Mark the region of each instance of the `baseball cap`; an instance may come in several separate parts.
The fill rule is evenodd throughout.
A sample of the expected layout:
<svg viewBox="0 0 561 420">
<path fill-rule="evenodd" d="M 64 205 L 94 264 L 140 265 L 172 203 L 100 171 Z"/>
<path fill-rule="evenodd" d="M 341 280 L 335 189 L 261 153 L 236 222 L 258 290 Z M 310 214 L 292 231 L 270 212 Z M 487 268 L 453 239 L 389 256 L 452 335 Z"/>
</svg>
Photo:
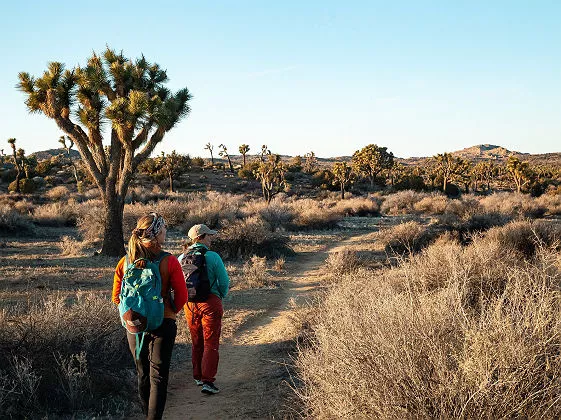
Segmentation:
<svg viewBox="0 0 561 420">
<path fill-rule="evenodd" d="M 218 234 L 216 230 L 212 230 L 207 226 L 204 224 L 198 224 L 191 227 L 188 232 L 188 237 L 191 239 L 195 239 L 205 234 L 212 235 Z"/>
</svg>

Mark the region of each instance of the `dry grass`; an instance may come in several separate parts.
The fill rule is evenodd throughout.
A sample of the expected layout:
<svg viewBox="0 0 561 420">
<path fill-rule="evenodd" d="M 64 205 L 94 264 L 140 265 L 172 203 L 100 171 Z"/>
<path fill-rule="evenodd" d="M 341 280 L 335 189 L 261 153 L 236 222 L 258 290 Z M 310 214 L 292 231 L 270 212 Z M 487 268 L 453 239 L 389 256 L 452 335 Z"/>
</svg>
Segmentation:
<svg viewBox="0 0 561 420">
<path fill-rule="evenodd" d="M 470 246 L 463 246 L 446 236 L 397 267 L 376 271 L 360 270 L 345 277 L 325 294 L 316 313 L 317 320 L 298 355 L 297 364 L 303 385 L 297 390 L 305 406 L 305 415 L 315 418 L 556 418 L 561 416 L 561 384 L 557 379 L 561 373 L 560 340 L 561 314 L 559 287 L 561 280 L 561 262 L 554 229 L 537 227 L 536 223 L 524 222 L 491 229 L 488 234 L 476 236 Z M 527 238 L 529 227 L 539 245 L 530 254 L 518 248 L 518 238 Z"/>
<path fill-rule="evenodd" d="M 20 213 L 9 205 L 0 205 L 0 234 L 10 234 L 29 235 L 33 235 L 35 231 L 35 228 L 29 216 Z"/>
<path fill-rule="evenodd" d="M 60 185 L 61 186 L 56 186 L 49 189 L 44 193 L 45 197 L 52 201 L 67 200 L 70 195 L 70 191 L 69 190 L 66 186 Z"/>
<path fill-rule="evenodd" d="M 78 292 L 70 302 L 62 296 L 47 297 L 42 302 L 24 307 L 16 307 L 9 311 L 5 310 L 0 313 L 0 379 L 4 386 L 0 387 L 0 411 L 8 417 L 34 417 L 40 413 L 80 412 L 91 415 L 122 415 L 129 396 L 120 392 L 133 389 L 130 356 L 124 338 L 124 330 L 119 324 L 116 310 L 107 297 L 94 293 Z"/>
</svg>

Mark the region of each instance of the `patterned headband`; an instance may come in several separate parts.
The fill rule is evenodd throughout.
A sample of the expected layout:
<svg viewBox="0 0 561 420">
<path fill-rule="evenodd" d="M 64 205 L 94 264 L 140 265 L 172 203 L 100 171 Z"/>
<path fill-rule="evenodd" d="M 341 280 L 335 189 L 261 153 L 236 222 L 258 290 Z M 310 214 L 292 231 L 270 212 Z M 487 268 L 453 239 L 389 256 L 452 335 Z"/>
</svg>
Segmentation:
<svg viewBox="0 0 561 420">
<path fill-rule="evenodd" d="M 144 229 L 139 229 L 137 228 L 133 230 L 133 234 L 137 235 L 140 238 L 144 240 L 153 240 L 161 231 L 165 224 L 164 218 L 156 213 L 150 213 L 151 216 L 153 216 L 153 220 L 151 224 L 148 228 Z"/>
</svg>

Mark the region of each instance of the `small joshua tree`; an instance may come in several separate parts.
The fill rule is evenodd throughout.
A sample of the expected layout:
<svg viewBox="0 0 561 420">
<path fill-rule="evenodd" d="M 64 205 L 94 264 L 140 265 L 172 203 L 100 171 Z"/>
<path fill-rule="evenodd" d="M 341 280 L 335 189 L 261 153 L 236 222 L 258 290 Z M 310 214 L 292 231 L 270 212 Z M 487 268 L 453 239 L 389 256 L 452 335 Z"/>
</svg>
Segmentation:
<svg viewBox="0 0 561 420">
<path fill-rule="evenodd" d="M 345 197 L 346 186 L 351 183 L 354 178 L 354 174 L 352 170 L 352 167 L 345 162 L 335 162 L 333 166 L 332 172 L 334 177 L 334 183 L 339 184 L 341 193 L 341 199 L 344 199 Z"/>
<path fill-rule="evenodd" d="M 285 175 L 287 170 L 279 155 L 273 154 L 269 154 L 266 162 L 261 162 L 258 169 L 254 173 L 255 177 L 261 182 L 263 196 L 268 203 L 270 203 L 273 197 L 282 191 L 283 191 L 286 186 Z"/>
<path fill-rule="evenodd" d="M 187 155 L 182 155 L 173 150 L 171 154 L 166 154 L 162 151 L 161 156 L 156 159 L 155 165 L 157 169 L 157 173 L 160 173 L 168 178 L 169 182 L 169 191 L 174 193 L 173 186 L 173 181 L 179 177 L 179 176 L 188 171 L 191 165 L 191 158 Z"/>
<path fill-rule="evenodd" d="M 228 153 L 227 148 L 224 144 L 220 144 L 219 147 L 221 149 L 219 153 L 219 156 L 224 157 L 226 157 L 228 162 L 229 168 L 232 174 L 234 171 L 231 159 Z"/>
<path fill-rule="evenodd" d="M 370 180 L 370 187 L 373 188 L 375 179 L 382 171 L 390 168 L 393 166 L 394 158 L 393 153 L 387 151 L 387 147 L 380 147 L 374 144 L 370 144 L 362 149 L 355 152 L 352 157 L 352 166 L 356 173 L 362 175 Z"/>
<path fill-rule="evenodd" d="M 510 156 L 507 162 L 506 167 L 512 178 L 514 182 L 516 187 L 517 193 L 521 192 L 523 186 L 530 182 L 530 176 L 531 172 L 529 167 L 529 163 L 525 161 L 523 162 L 518 158 L 514 156 Z"/>
<path fill-rule="evenodd" d="M 243 167 L 247 166 L 246 165 L 246 154 L 249 152 L 250 148 L 247 144 L 243 144 L 239 146 L 239 151 L 243 158 Z"/>
<path fill-rule="evenodd" d="M 314 152 L 312 151 L 310 152 L 305 154 L 304 156 L 304 160 L 303 171 L 309 174 L 312 174 L 317 170 L 318 166 L 318 162 Z"/>
<path fill-rule="evenodd" d="M 20 194 L 20 185 L 21 174 L 23 167 L 22 162 L 20 156 L 24 154 L 23 149 L 16 150 L 16 138 L 9 138 L 8 141 L 12 149 L 13 155 L 13 161 L 16 168 L 16 192 Z"/>
<path fill-rule="evenodd" d="M 264 144 L 264 145 L 261 146 L 261 150 L 260 157 L 262 162 L 265 162 L 266 159 L 265 158 L 266 155 L 270 155 L 271 153 L 269 149 L 268 151 L 268 146 Z"/>
<path fill-rule="evenodd" d="M 204 149 L 207 150 L 209 150 L 211 157 L 211 166 L 214 166 L 214 162 L 213 151 L 214 147 L 210 142 L 206 144 Z"/>
<path fill-rule="evenodd" d="M 59 141 L 60 144 L 61 142 L 62 147 L 65 151 L 68 159 L 73 169 L 73 174 L 78 188 L 80 191 L 81 186 L 81 182 L 79 181 L 77 168 L 71 156 L 71 150 L 74 145 L 74 143 L 70 137 L 68 136 L 60 136 Z M 68 143 L 66 142 L 68 139 Z"/>
</svg>

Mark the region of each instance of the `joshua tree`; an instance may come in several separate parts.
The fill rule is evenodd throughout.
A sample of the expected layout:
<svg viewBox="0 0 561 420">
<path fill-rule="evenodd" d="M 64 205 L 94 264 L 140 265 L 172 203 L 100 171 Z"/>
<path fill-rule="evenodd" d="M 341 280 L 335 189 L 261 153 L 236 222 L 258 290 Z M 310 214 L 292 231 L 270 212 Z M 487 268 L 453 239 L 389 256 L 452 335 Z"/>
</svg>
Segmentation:
<svg viewBox="0 0 561 420">
<path fill-rule="evenodd" d="M 530 180 L 530 170 L 528 162 L 521 162 L 520 159 L 514 156 L 510 156 L 507 162 L 506 167 L 508 171 L 511 175 L 516 186 L 517 193 L 520 193 L 523 186 L 527 184 Z"/>
<path fill-rule="evenodd" d="M 366 177 L 370 180 L 370 187 L 373 188 L 375 179 L 383 170 L 391 168 L 393 165 L 394 157 L 392 152 L 387 152 L 387 147 L 380 147 L 374 144 L 371 144 L 354 153 L 352 157 L 352 164 L 353 168 L 357 174 L 360 174 Z"/>
<path fill-rule="evenodd" d="M 318 162 L 314 152 L 312 151 L 310 152 L 305 154 L 304 157 L 305 158 L 303 168 L 304 172 L 311 174 L 315 172 L 317 170 L 318 166 Z"/>
<path fill-rule="evenodd" d="M 255 177 L 261 182 L 263 196 L 268 203 L 270 203 L 273 197 L 280 192 L 284 190 L 286 183 L 284 176 L 287 170 L 279 155 L 269 154 L 266 162 L 261 162 L 258 169 L 254 173 Z"/>
<path fill-rule="evenodd" d="M 335 179 L 334 178 L 335 183 L 340 185 L 341 199 L 343 200 L 345 195 L 346 187 L 354 178 L 354 174 L 352 171 L 352 167 L 345 162 L 335 162 L 333 166 L 332 172 Z"/>
<path fill-rule="evenodd" d="M 220 144 L 219 147 L 221 149 L 219 153 L 219 156 L 227 158 L 229 166 L 231 173 L 234 173 L 233 165 L 232 164 L 231 159 L 227 151 L 227 147 L 223 144 Z"/>
<path fill-rule="evenodd" d="M 262 145 L 261 148 L 261 152 L 260 157 L 262 162 L 265 162 L 266 159 L 265 158 L 266 155 L 270 155 L 272 153 L 268 149 L 267 145 Z"/>
<path fill-rule="evenodd" d="M 19 89 L 26 94 L 26 105 L 31 112 L 42 113 L 55 121 L 59 128 L 69 136 L 77 147 L 85 164 L 101 194 L 105 209 L 105 223 L 101 254 L 115 256 L 124 255 L 123 230 L 123 212 L 127 190 L 140 163 L 146 159 L 169 131 L 190 111 L 188 104 L 191 96 L 185 87 L 174 94 L 166 88 L 167 74 L 158 64 L 151 64 L 142 56 L 136 60 L 126 58 L 123 54 L 107 48 L 102 57 L 94 53 L 88 60 L 86 66 L 65 70 L 64 65 L 58 62 L 51 62 L 41 77 L 35 78 L 24 72 L 19 74 Z M 104 149 L 103 132 L 107 132 L 111 145 Z M 107 131 L 103 125 L 105 120 L 110 124 Z"/>
<path fill-rule="evenodd" d="M 23 149 L 16 150 L 16 138 L 9 138 L 8 141 L 12 149 L 13 155 L 13 161 L 16 168 L 16 192 L 20 194 L 20 182 L 22 169 L 22 161 L 18 158 L 24 154 Z"/>
<path fill-rule="evenodd" d="M 214 164 L 213 151 L 214 147 L 210 142 L 206 144 L 205 147 L 206 150 L 209 150 L 211 157 L 211 165 L 214 166 Z"/>
<path fill-rule="evenodd" d="M 188 170 L 191 165 L 191 158 L 187 155 L 182 155 L 173 150 L 172 153 L 167 155 L 162 150 L 161 156 L 156 159 L 155 165 L 158 169 L 156 170 L 167 177 L 169 181 L 169 191 L 174 193 L 173 186 L 173 180 L 178 178 L 182 174 L 188 171 Z"/>
<path fill-rule="evenodd" d="M 444 192 L 446 192 L 448 185 L 454 178 L 462 175 L 467 169 L 465 162 L 461 157 L 455 157 L 449 153 L 442 154 L 438 154 L 433 158 L 436 165 L 435 170 L 442 178 L 443 185 L 442 186 Z"/>
<path fill-rule="evenodd" d="M 61 144 L 67 155 L 69 161 L 72 166 L 73 170 L 73 174 L 78 188 L 80 188 L 80 181 L 79 181 L 77 168 L 74 162 L 71 157 L 71 150 L 74 144 L 73 140 L 68 136 L 60 136 L 59 141 Z M 66 140 L 70 141 L 67 145 Z"/>
<path fill-rule="evenodd" d="M 5 160 L 6 154 L 5 156 L 4 149 L 0 149 L 0 162 L 3 164 Z"/>
<path fill-rule="evenodd" d="M 247 144 L 243 144 L 239 146 L 239 151 L 243 158 L 243 165 L 245 168 L 246 164 L 246 154 L 249 152 L 250 148 Z"/>
</svg>

